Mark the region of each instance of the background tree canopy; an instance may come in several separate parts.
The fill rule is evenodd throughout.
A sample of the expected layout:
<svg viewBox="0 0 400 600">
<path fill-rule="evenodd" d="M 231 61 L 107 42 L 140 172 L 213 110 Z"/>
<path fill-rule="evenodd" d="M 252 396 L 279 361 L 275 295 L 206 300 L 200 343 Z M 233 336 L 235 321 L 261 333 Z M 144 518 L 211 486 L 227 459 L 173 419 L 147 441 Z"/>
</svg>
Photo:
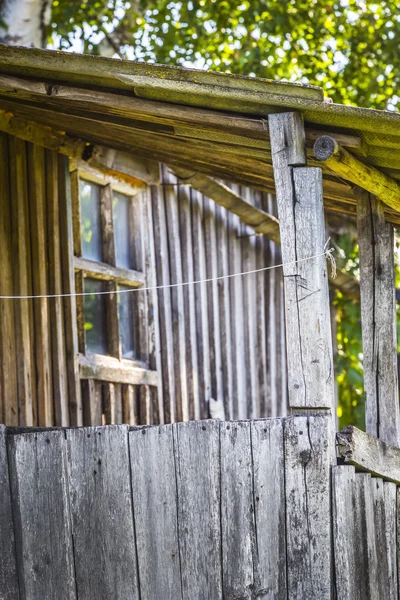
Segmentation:
<svg viewBox="0 0 400 600">
<path fill-rule="evenodd" d="M 334 102 L 384 109 L 396 110 L 400 100 L 395 92 L 400 86 L 400 53 L 397 48 L 400 37 L 400 15 L 398 2 L 391 0 L 286 0 L 191 0 L 187 2 L 174 2 L 163 0 L 52 0 L 3 0 L 0 25 L 4 24 L 3 40 L 30 45 L 46 45 L 68 50 L 176 65 L 188 66 L 275 79 L 306 82 L 319 85 Z M 364 423 L 364 407 L 360 306 L 336 292 L 333 302 L 336 318 L 339 415 L 342 425 L 353 423 L 362 427 Z M 344 251 L 341 267 L 357 276 L 358 270 L 358 250 L 354 227 L 344 222 L 332 229 L 338 244 Z M 24 29 L 24 35 L 17 36 Z"/>
<path fill-rule="evenodd" d="M 397 47 L 400 34 L 399 3 L 393 0 L 374 1 L 368 0 L 251 0 L 191 0 L 187 2 L 156 1 L 90 0 L 85 1 L 54 0 L 52 4 L 52 17 L 47 31 L 50 39 L 55 31 L 58 37 L 57 42 L 61 48 L 67 48 L 81 40 L 85 52 L 104 53 L 106 48 L 125 57 L 176 65 L 196 65 L 205 68 L 274 79 L 300 80 L 321 86 L 335 102 L 356 104 L 360 106 L 394 109 L 399 101 L 394 90 L 399 87 L 400 69 L 400 54 Z"/>
</svg>

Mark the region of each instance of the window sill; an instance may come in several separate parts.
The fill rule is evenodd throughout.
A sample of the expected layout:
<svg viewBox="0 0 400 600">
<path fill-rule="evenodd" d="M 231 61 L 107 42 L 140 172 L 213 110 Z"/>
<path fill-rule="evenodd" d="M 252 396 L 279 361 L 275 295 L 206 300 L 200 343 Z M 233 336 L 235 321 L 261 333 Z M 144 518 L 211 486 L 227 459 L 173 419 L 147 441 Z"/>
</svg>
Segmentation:
<svg viewBox="0 0 400 600">
<path fill-rule="evenodd" d="M 127 359 L 118 360 L 117 358 L 95 354 L 89 354 L 87 355 L 79 354 L 79 361 L 80 375 L 81 379 L 93 379 L 115 383 L 138 385 L 145 385 L 158 386 L 158 378 L 157 371 L 153 371 L 148 369 L 146 364 L 139 361 L 135 361 Z"/>
</svg>

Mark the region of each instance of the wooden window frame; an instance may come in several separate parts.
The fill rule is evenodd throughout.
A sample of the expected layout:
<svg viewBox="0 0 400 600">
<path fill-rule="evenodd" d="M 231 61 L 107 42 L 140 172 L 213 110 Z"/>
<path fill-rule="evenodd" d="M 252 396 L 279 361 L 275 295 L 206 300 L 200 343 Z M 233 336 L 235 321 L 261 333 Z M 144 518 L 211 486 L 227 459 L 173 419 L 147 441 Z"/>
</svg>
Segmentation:
<svg viewBox="0 0 400 600">
<path fill-rule="evenodd" d="M 145 274 L 141 271 L 116 266 L 113 213 L 113 192 L 118 192 L 132 199 L 142 190 L 92 167 L 75 164 L 70 174 L 71 182 L 75 285 L 77 295 L 83 293 L 85 276 L 105 282 L 111 294 L 106 296 L 106 331 L 108 346 L 108 355 L 87 352 L 84 325 L 84 296 L 76 296 L 79 361 L 81 379 L 95 379 L 117 383 L 124 383 L 156 385 L 157 374 L 149 369 L 147 363 L 137 359 L 122 359 L 117 298 L 117 284 L 138 288 L 145 284 Z M 100 212 L 103 262 L 99 262 L 82 257 L 80 179 L 100 186 Z"/>
</svg>

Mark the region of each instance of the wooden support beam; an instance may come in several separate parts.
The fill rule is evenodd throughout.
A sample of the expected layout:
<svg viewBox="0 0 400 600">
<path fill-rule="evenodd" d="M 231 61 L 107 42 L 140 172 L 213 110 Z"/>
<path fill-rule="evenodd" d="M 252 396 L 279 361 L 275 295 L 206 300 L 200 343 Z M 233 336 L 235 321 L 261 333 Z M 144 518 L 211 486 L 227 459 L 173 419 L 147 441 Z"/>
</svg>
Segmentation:
<svg viewBox="0 0 400 600">
<path fill-rule="evenodd" d="M 326 240 L 325 233 L 322 188 L 322 173 L 320 168 L 304 168 L 306 161 L 304 125 L 300 113 L 281 113 L 270 115 L 269 122 L 272 156 L 281 233 L 282 253 L 284 271 L 289 403 L 291 408 L 314 409 L 333 409 L 335 400 L 328 280 L 326 258 L 323 254 Z"/>
<path fill-rule="evenodd" d="M 385 443 L 374 436 L 364 432 L 353 426 L 348 426 L 337 434 L 337 447 L 339 456 L 344 459 L 345 463 L 353 465 L 357 468 L 400 485 L 400 449 Z"/>
<path fill-rule="evenodd" d="M 365 164 L 355 157 L 349 152 L 340 146 L 338 142 L 331 136 L 321 136 L 316 141 L 314 145 L 314 154 L 317 159 L 321 161 L 337 175 L 372 193 L 384 203 L 397 211 L 400 211 L 400 184 L 392 178 L 372 166 Z"/>
<path fill-rule="evenodd" d="M 357 207 L 357 217 L 360 263 L 361 312 L 363 347 L 364 383 L 366 395 L 366 424 L 367 432 L 394 446 L 400 446 L 400 419 L 396 346 L 397 336 L 394 273 L 394 251 L 393 226 L 385 222 L 382 202 L 367 192 L 360 190 Z"/>
</svg>

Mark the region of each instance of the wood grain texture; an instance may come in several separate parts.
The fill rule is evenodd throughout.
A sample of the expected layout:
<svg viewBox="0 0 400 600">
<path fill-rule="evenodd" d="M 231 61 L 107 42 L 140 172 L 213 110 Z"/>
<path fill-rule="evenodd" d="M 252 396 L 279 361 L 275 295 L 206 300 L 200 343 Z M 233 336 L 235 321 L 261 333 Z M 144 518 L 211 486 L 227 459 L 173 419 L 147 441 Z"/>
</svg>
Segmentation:
<svg viewBox="0 0 400 600">
<path fill-rule="evenodd" d="M 332 470 L 332 509 L 335 575 L 337 600 L 356 600 L 357 578 L 357 574 L 355 570 L 357 547 L 355 546 L 354 515 L 353 508 L 355 500 L 355 469 L 351 466 L 334 466 Z"/>
<path fill-rule="evenodd" d="M 172 425 L 137 429 L 129 432 L 129 439 L 133 498 L 141 599 L 162 598 L 166 600 L 178 600 L 182 599 L 177 512 L 177 496 Z"/>
<path fill-rule="evenodd" d="M 219 422 L 211 421 L 180 423 L 174 425 L 174 446 L 177 474 L 178 508 L 178 529 L 180 544 L 182 587 L 183 598 L 195 597 L 199 600 L 207 600 L 211 597 L 216 600 L 222 599 L 221 531 L 220 524 L 220 470 L 219 447 Z"/>
<path fill-rule="evenodd" d="M 294 599 L 314 598 L 330 600 L 332 591 L 331 568 L 332 556 L 331 552 L 330 485 L 330 467 L 332 454 L 330 444 L 330 418 L 322 416 L 311 416 L 307 417 L 294 417 L 286 420 L 284 430 L 287 551 L 288 595 Z"/>
<path fill-rule="evenodd" d="M 68 390 L 66 356 L 66 350 L 64 342 L 64 307 L 62 298 L 54 298 L 49 303 L 49 308 L 51 327 L 52 379 L 53 387 L 54 421 L 55 426 L 69 426 Z M 59 209 L 57 155 L 52 152 L 46 151 L 45 157 L 46 165 L 46 206 L 48 241 L 48 286 L 49 294 L 61 294 L 63 290 L 61 266 L 60 224 Z"/>
<path fill-rule="evenodd" d="M 32 268 L 32 293 L 39 296 L 48 294 L 48 235 L 46 213 L 46 183 L 45 154 L 44 149 L 39 146 L 29 144 L 27 148 L 27 156 L 29 203 L 29 225 L 31 238 Z M 51 426 L 54 422 L 52 373 L 51 361 L 52 357 L 49 300 L 45 298 L 38 298 L 33 302 L 34 330 L 33 348 L 36 374 L 36 390 L 38 410 L 37 420 L 38 426 Z"/>
<path fill-rule="evenodd" d="M 378 570 L 375 536 L 375 526 L 371 482 L 371 477 L 369 473 L 357 473 L 356 478 L 354 511 L 355 529 L 356 566 L 355 567 L 357 587 L 357 598 L 361 600 L 372 600 L 379 597 Z"/>
<path fill-rule="evenodd" d="M 271 144 L 281 233 L 282 255 L 284 266 L 286 325 L 289 389 L 289 403 L 291 407 L 330 408 L 334 402 L 334 385 L 327 268 L 325 256 L 321 256 L 325 246 L 325 233 L 321 170 L 313 168 L 290 167 L 294 165 L 305 164 L 304 141 L 304 131 L 300 116 L 292 113 L 270 115 L 269 121 Z M 311 260 L 303 260 L 319 255 Z"/>
<path fill-rule="evenodd" d="M 110 426 L 106 427 L 74 429 L 67 430 L 69 469 L 70 506 L 74 541 L 75 566 L 78 597 L 106 600 L 113 597 L 117 600 L 139 599 L 138 579 L 130 479 L 128 439 L 128 428 L 124 426 Z"/>
<path fill-rule="evenodd" d="M 59 596 L 60 589 L 65 600 L 76 600 L 76 596 L 72 534 L 70 525 L 66 457 L 66 447 L 64 431 L 48 431 L 41 433 L 31 433 L 9 436 L 9 445 L 11 484 L 15 525 L 19 581 L 22 598 L 36 600 L 52 600 Z"/>
<path fill-rule="evenodd" d="M 221 478 L 221 520 L 223 597 L 228 598 L 253 598 L 256 590 L 255 573 L 256 549 L 256 529 L 254 515 L 254 498 L 252 480 L 252 462 L 251 431 L 249 422 L 224 422 L 220 424 Z"/>
<path fill-rule="evenodd" d="M 396 345 L 396 308 L 394 292 L 394 250 L 393 227 L 385 221 L 382 202 L 368 193 L 360 193 L 357 205 L 357 221 L 360 257 L 360 279 L 364 377 L 366 396 L 366 424 L 367 432 L 394 446 L 400 446 L 400 418 Z"/>
<path fill-rule="evenodd" d="M 391 600 L 397 600 L 399 587 L 397 573 L 397 541 L 396 537 L 397 525 L 396 490 L 395 484 L 388 482 L 383 482 L 384 496 L 384 523 L 385 527 L 384 532 L 384 537 L 382 545 L 382 552 L 386 555 L 388 566 L 388 571 L 387 571 L 389 595 L 387 597 Z"/>
<path fill-rule="evenodd" d="M 11 425 L 19 425 L 18 393 L 17 388 L 17 374 L 15 341 L 14 302 L 9 300 L 0 300 L 0 328 L 1 332 L 0 341 L 0 417 L 2 422 Z M 13 295 L 12 241 L 11 232 L 10 180 L 9 176 L 8 157 L 8 137 L 1 133 L 0 138 L 0 270 L 1 274 L 0 283 L 0 295 Z"/>
<path fill-rule="evenodd" d="M 73 236 L 72 209 L 71 192 L 68 161 L 65 157 L 58 155 L 58 181 L 60 228 L 60 241 L 63 251 L 61 254 L 62 268 L 63 294 L 75 294 L 75 288 L 73 257 L 74 253 Z M 78 341 L 76 301 L 74 296 L 64 297 L 64 328 L 67 365 L 68 393 L 70 420 L 71 425 L 80 426 L 83 422 L 83 417 L 78 358 Z"/>
<path fill-rule="evenodd" d="M 286 600 L 287 596 L 285 498 L 283 430 L 283 419 L 269 419 L 251 422 L 251 436 L 253 467 L 253 473 L 257 558 L 255 573 L 256 591 L 259 597 L 268 600 Z"/>
<path fill-rule="evenodd" d="M 0 554 L 0 592 L 2 600 L 19 600 L 20 598 L 17 574 L 16 552 L 14 536 L 12 505 L 10 490 L 9 470 L 6 440 L 6 427 L 0 424 L 0 506 L 2 507 L 0 513 L 0 535 L 2 542 L 2 548 Z"/>
<path fill-rule="evenodd" d="M 337 434 L 337 446 L 339 454 L 347 463 L 355 465 L 358 468 L 400 485 L 400 451 L 397 447 L 391 446 L 378 439 L 373 436 L 362 431 L 353 426 L 348 426 Z"/>
</svg>

